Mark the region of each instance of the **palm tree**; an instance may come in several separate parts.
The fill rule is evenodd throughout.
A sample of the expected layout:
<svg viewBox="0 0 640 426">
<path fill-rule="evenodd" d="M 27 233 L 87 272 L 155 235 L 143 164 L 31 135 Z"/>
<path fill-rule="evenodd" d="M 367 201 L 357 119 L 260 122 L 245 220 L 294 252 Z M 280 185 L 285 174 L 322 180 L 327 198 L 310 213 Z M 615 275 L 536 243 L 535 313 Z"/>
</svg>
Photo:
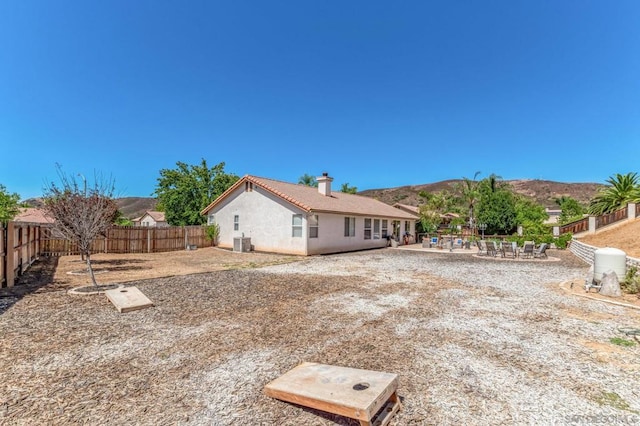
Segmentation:
<svg viewBox="0 0 640 426">
<path fill-rule="evenodd" d="M 479 187 L 479 183 L 476 179 L 480 173 L 478 170 L 474 175 L 473 180 L 466 177 L 463 177 L 462 183 L 457 185 L 456 191 L 460 194 L 461 200 L 465 205 L 468 209 L 469 213 L 469 226 L 473 227 L 475 223 L 474 210 L 475 205 L 478 201 L 480 196 Z"/>
<path fill-rule="evenodd" d="M 596 215 L 600 215 L 614 211 L 623 208 L 629 203 L 640 202 L 640 179 L 637 173 L 630 172 L 624 175 L 617 174 L 607 180 L 608 186 L 600 190 L 598 194 L 590 201 L 589 210 L 589 214 Z"/>
<path fill-rule="evenodd" d="M 301 184 L 307 186 L 313 187 L 317 187 L 318 185 L 316 178 L 310 175 L 305 173 L 304 175 L 299 178 L 298 184 Z"/>
</svg>

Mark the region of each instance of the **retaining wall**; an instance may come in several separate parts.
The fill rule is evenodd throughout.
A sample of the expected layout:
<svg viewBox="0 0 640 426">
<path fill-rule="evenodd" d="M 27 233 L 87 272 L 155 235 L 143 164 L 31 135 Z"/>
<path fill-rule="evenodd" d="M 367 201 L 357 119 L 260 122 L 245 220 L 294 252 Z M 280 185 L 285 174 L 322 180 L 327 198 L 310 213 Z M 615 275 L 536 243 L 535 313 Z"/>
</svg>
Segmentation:
<svg viewBox="0 0 640 426">
<path fill-rule="evenodd" d="M 581 242 L 579 240 L 573 239 L 568 249 L 577 256 L 577 257 L 590 264 L 593 265 L 594 261 L 594 253 L 599 247 L 592 246 Z M 634 266 L 640 269 L 640 259 L 627 256 L 626 261 L 627 268 Z"/>
</svg>

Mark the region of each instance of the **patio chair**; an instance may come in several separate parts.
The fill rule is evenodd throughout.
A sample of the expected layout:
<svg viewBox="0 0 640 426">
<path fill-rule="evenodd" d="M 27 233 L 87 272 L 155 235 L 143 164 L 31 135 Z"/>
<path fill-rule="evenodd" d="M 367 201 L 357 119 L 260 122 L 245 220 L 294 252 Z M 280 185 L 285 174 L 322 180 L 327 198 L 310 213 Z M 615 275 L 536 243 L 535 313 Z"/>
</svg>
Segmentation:
<svg viewBox="0 0 640 426">
<path fill-rule="evenodd" d="M 502 257 L 510 257 L 515 259 L 517 256 L 517 247 L 515 242 L 502 242 L 502 248 L 501 253 Z"/>
<path fill-rule="evenodd" d="M 431 247 L 437 247 L 438 245 L 438 237 L 432 237 L 431 240 L 430 245 L 431 243 Z"/>
<path fill-rule="evenodd" d="M 478 255 L 480 256 L 487 255 L 487 246 L 485 241 L 481 240 L 479 240 L 478 242 L 477 240 L 478 251 Z"/>
<path fill-rule="evenodd" d="M 546 250 L 548 246 L 548 244 L 546 243 L 542 243 L 539 247 L 538 249 L 533 252 L 533 257 L 542 259 L 543 258 L 547 258 Z"/>
<path fill-rule="evenodd" d="M 487 251 L 487 255 L 489 256 L 496 257 L 498 253 L 498 249 L 496 243 L 493 241 L 488 241 L 487 243 L 486 241 Z"/>
<path fill-rule="evenodd" d="M 534 254 L 534 244 L 531 242 L 525 242 L 524 246 L 520 253 L 520 257 L 523 258 L 532 258 Z"/>
</svg>

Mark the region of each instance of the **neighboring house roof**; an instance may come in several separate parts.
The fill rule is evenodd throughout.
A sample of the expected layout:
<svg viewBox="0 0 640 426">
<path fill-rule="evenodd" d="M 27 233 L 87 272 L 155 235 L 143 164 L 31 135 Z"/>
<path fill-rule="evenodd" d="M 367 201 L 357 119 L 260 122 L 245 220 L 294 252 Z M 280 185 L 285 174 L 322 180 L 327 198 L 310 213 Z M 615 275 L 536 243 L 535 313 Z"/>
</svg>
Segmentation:
<svg viewBox="0 0 640 426">
<path fill-rule="evenodd" d="M 139 217 L 132 220 L 132 222 L 140 222 L 147 216 L 151 217 L 155 222 L 166 222 L 165 214 L 164 212 L 154 211 L 146 211 L 143 215 Z"/>
<path fill-rule="evenodd" d="M 53 223 L 53 219 L 46 216 L 44 210 L 37 208 L 20 208 L 20 212 L 13 220 L 17 222 L 21 222 L 38 223 L 46 224 Z"/>
<path fill-rule="evenodd" d="M 317 188 L 248 175 L 247 174 L 226 191 L 200 212 L 205 215 L 234 191 L 246 182 L 250 182 L 263 189 L 307 212 L 319 212 L 377 216 L 404 219 L 416 219 L 416 215 L 400 210 L 382 202 L 368 197 L 332 191 L 331 196 L 326 196 L 320 193 Z"/>
<path fill-rule="evenodd" d="M 393 205 L 393 207 L 406 211 L 413 214 L 418 215 L 419 213 L 419 207 L 398 203 L 397 203 Z"/>
</svg>

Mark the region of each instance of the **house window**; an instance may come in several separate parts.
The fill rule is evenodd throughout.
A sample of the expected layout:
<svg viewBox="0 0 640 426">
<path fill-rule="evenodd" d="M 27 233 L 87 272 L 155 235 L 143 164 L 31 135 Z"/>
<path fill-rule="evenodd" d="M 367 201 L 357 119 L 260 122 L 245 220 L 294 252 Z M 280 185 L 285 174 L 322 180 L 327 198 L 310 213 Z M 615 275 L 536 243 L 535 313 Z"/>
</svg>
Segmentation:
<svg viewBox="0 0 640 426">
<path fill-rule="evenodd" d="M 215 216 L 214 214 L 210 214 L 208 217 L 208 224 L 210 225 L 215 223 Z"/>
<path fill-rule="evenodd" d="M 300 214 L 294 214 L 292 217 L 292 236 L 295 237 L 302 237 L 302 226 L 303 222 L 302 215 Z"/>
<path fill-rule="evenodd" d="M 309 238 L 318 238 L 318 232 L 319 222 L 318 215 L 312 215 L 308 217 L 309 225 Z"/>
<path fill-rule="evenodd" d="M 347 237 L 351 237 L 355 236 L 355 217 L 345 217 L 345 223 L 344 236 Z"/>
<path fill-rule="evenodd" d="M 386 238 L 388 235 L 388 220 L 382 220 L 382 238 Z"/>
<path fill-rule="evenodd" d="M 405 234 L 409 234 L 410 232 L 410 223 L 409 221 L 405 221 Z"/>
<path fill-rule="evenodd" d="M 380 219 L 374 219 L 373 239 L 380 239 Z"/>
<path fill-rule="evenodd" d="M 373 221 L 369 218 L 365 218 L 364 221 L 364 239 L 367 240 L 367 239 L 371 239 L 371 221 Z"/>
<path fill-rule="evenodd" d="M 234 231 L 238 231 L 239 229 L 239 215 L 234 215 Z"/>
</svg>

